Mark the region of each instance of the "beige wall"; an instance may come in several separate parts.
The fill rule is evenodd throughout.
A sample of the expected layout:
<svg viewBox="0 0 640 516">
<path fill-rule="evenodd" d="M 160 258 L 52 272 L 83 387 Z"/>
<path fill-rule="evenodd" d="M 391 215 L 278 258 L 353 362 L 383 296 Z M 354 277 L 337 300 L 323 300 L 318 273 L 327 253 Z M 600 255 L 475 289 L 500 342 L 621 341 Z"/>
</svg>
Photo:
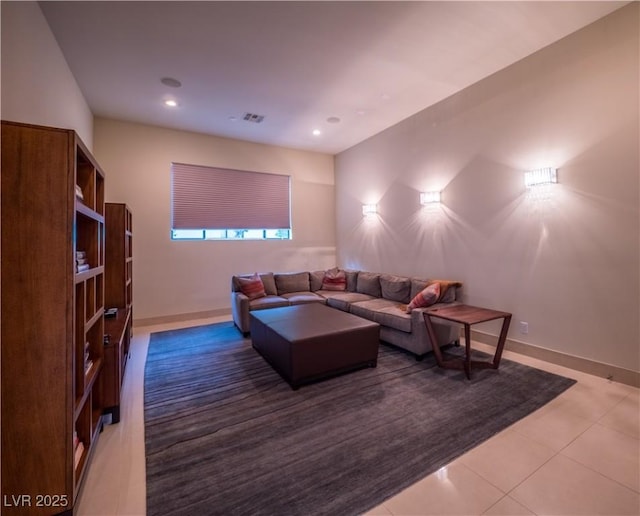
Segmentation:
<svg viewBox="0 0 640 516">
<path fill-rule="evenodd" d="M 335 218 L 333 156 L 310 153 L 100 119 L 95 121 L 95 143 L 93 116 L 39 7 L 36 2 L 2 2 L 1 118 L 6 120 L 75 129 L 107 173 L 107 200 L 128 203 L 134 212 L 136 233 L 134 275 L 135 315 L 138 319 L 229 308 L 229 284 L 231 274 L 244 272 L 294 270 L 335 266 Z M 173 161 L 289 174 L 293 176 L 292 195 L 293 240 L 285 242 L 172 242 L 169 238 L 169 165 Z"/>
<path fill-rule="evenodd" d="M 346 267 L 463 280 L 466 302 L 511 311 L 515 315 L 509 337 L 534 345 L 640 372 L 639 291 L 639 70 L 638 3 L 634 3 L 344 152 L 336 157 L 337 248 L 339 265 Z M 550 165 L 559 168 L 559 183 L 540 199 L 526 194 L 522 170 Z M 440 207 L 420 209 L 418 198 L 421 190 L 443 190 L 443 203 Z M 363 220 L 360 204 L 378 202 L 380 213 L 374 220 Z M 519 333 L 519 321 L 529 322 L 529 334 Z M 498 332 L 490 324 L 485 331 Z"/>
<path fill-rule="evenodd" d="M 107 200 L 129 203 L 135 217 L 135 297 L 136 319 L 228 308 L 229 275 L 238 272 L 324 268 L 338 262 L 348 267 L 464 280 L 467 301 L 514 312 L 510 338 L 639 372 L 639 253 L 638 4 L 633 4 L 337 156 L 335 184 L 332 157 L 102 119 L 95 121 L 36 2 L 2 2 L 1 117 L 6 119 L 75 129 L 107 171 Z M 169 164 L 172 160 L 292 174 L 294 238 L 292 242 L 172 242 L 169 238 Z M 545 199 L 534 199 L 523 191 L 522 170 L 544 165 L 558 166 L 560 182 Z M 443 205 L 423 210 L 417 204 L 419 190 L 443 189 Z M 362 221 L 362 202 L 379 202 L 381 215 L 373 221 Z M 529 334 L 518 333 L 518 321 L 529 322 Z"/>
<path fill-rule="evenodd" d="M 0 106 L 2 119 L 75 130 L 87 146 L 91 149 L 93 138 L 93 116 L 39 7 L 36 2 L 5 2 L 0 2 L 1 16 L 1 101 Z"/>
<path fill-rule="evenodd" d="M 306 152 L 124 122 L 96 118 L 94 130 L 95 155 L 106 173 L 106 201 L 127 203 L 133 212 L 134 240 L 134 316 L 139 319 L 230 308 L 230 279 L 233 274 L 261 271 L 290 271 L 328 268 L 335 265 L 335 203 L 333 157 L 325 154 Z M 170 236 L 170 165 L 172 161 L 210 166 L 292 175 L 292 209 L 293 241 L 171 241 Z"/>
</svg>

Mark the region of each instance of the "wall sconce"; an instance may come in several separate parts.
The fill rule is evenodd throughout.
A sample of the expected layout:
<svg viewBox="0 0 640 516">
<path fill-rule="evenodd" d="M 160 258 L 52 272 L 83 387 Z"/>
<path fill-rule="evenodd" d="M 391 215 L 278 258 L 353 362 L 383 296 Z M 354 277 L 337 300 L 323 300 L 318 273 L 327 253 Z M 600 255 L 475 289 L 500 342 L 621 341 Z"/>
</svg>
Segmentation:
<svg viewBox="0 0 640 516">
<path fill-rule="evenodd" d="M 525 171 L 525 185 L 528 189 L 533 186 L 548 184 L 557 183 L 557 169 L 549 167 L 546 168 L 538 169 L 537 170 Z"/>
<path fill-rule="evenodd" d="M 440 203 L 441 197 L 441 191 L 431 191 L 429 192 L 420 192 L 420 204 L 424 206 L 428 204 L 435 203 Z"/>
<path fill-rule="evenodd" d="M 362 210 L 363 216 L 366 216 L 373 215 L 377 214 L 377 205 L 375 204 L 363 204 L 362 206 Z"/>
</svg>

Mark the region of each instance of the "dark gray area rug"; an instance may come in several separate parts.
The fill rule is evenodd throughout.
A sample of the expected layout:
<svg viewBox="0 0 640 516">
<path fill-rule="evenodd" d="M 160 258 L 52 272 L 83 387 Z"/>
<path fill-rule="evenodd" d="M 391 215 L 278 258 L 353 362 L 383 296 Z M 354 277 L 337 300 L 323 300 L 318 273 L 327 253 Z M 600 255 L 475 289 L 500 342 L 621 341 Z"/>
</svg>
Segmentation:
<svg viewBox="0 0 640 516">
<path fill-rule="evenodd" d="M 503 359 L 499 370 L 476 370 L 469 382 L 460 371 L 440 370 L 428 356 L 422 363 L 394 348 L 381 344 L 377 368 L 365 369 L 292 390 L 239 333 L 231 322 L 152 334 L 145 369 L 144 411 L 146 440 L 147 509 L 149 515 L 182 514 L 261 515 L 359 515 L 436 470 L 543 405 L 571 386 L 575 381 Z"/>
</svg>

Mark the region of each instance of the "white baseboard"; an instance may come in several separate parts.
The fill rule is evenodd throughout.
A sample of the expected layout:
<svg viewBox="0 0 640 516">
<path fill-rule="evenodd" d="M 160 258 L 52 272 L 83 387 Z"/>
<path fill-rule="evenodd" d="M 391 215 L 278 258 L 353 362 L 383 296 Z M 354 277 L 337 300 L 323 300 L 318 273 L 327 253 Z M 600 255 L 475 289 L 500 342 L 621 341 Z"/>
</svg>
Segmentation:
<svg viewBox="0 0 640 516">
<path fill-rule="evenodd" d="M 636 387 L 640 387 L 640 372 L 633 371 L 608 364 L 598 362 L 537 346 L 512 339 L 506 339 L 505 349 L 510 351 L 589 374 Z M 198 319 L 227 316 L 231 316 L 231 310 L 225 308 L 214 310 L 171 315 L 140 319 L 134 319 L 133 326 L 138 327 L 179 322 Z M 496 347 L 497 336 L 472 329 L 471 334 L 473 340 Z"/>
<path fill-rule="evenodd" d="M 589 374 L 636 387 L 640 387 L 640 372 L 633 371 L 609 364 L 602 363 L 556 351 L 511 339 L 507 339 L 504 349 L 517 353 Z M 471 336 L 472 340 L 493 346 L 497 346 L 497 336 L 475 330 L 471 330 Z"/>
</svg>

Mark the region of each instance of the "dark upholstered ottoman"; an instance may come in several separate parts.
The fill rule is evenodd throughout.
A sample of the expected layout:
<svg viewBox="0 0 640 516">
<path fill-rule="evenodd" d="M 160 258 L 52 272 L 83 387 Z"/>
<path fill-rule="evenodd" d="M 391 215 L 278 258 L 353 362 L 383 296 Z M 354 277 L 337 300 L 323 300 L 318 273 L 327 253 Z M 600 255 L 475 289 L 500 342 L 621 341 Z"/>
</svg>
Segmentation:
<svg viewBox="0 0 640 516">
<path fill-rule="evenodd" d="M 327 306 L 319 303 L 306 304 L 262 310 L 251 311 L 250 328 L 253 346 L 274 369 L 296 390 L 302 384 L 363 367 L 375 367 L 377 363 L 379 340 L 379 324 Z"/>
</svg>

